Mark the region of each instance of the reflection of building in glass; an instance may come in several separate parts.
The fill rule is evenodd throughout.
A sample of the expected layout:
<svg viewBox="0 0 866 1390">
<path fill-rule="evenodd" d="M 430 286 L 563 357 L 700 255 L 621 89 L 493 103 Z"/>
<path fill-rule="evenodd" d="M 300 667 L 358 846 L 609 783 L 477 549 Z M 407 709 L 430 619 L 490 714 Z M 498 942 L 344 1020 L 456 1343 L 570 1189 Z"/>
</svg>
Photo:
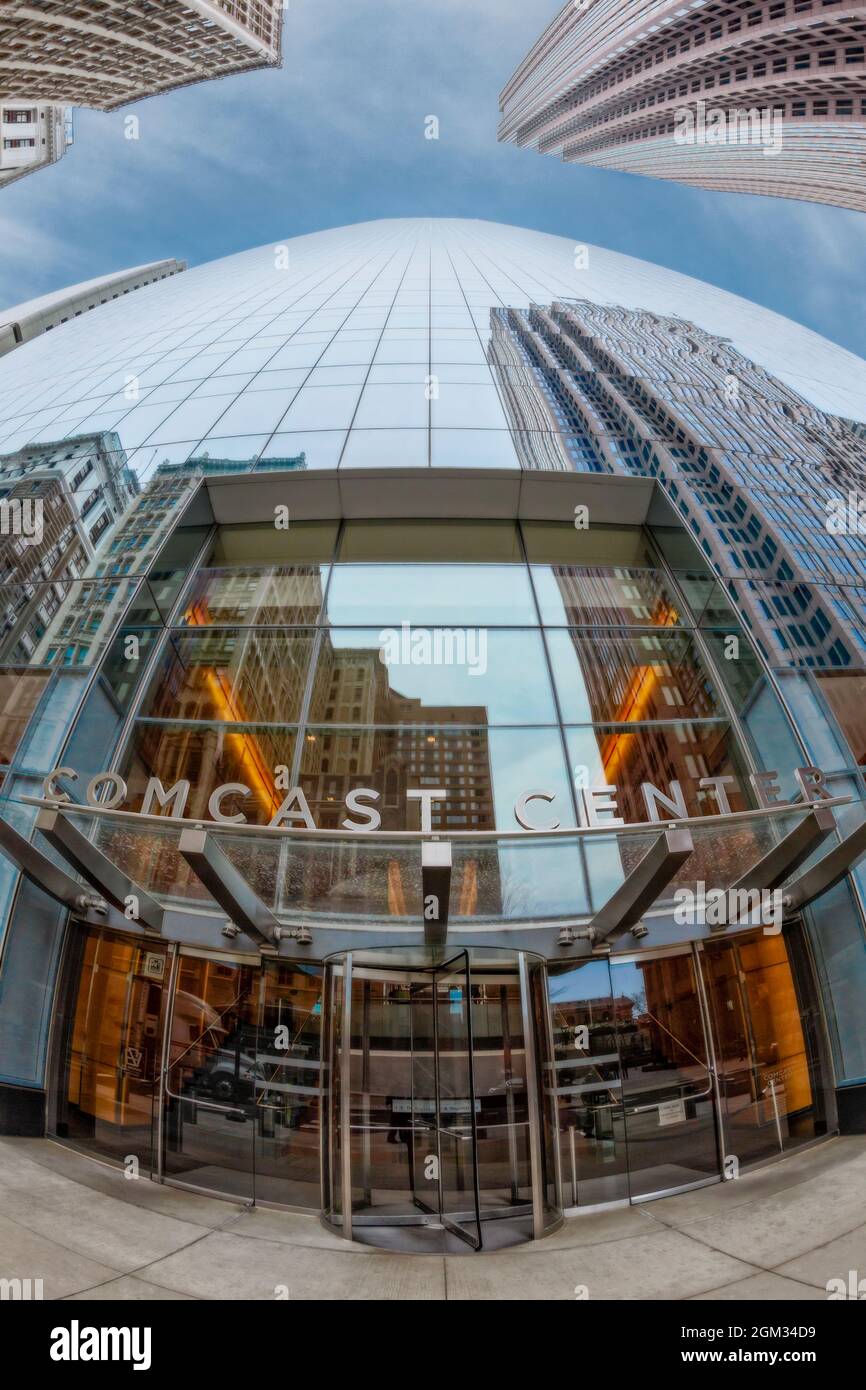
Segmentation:
<svg viewBox="0 0 866 1390">
<path fill-rule="evenodd" d="M 70 459 L 76 460 L 86 453 L 86 462 L 78 469 L 73 480 L 83 487 L 102 455 L 92 441 L 109 441 L 112 466 L 126 479 L 132 506 L 122 508 L 123 514 L 109 520 L 102 485 L 88 493 L 83 505 L 97 517 L 90 531 L 100 536 L 111 527 L 99 553 L 81 573 L 83 582 L 71 585 L 41 643 L 37 659 L 46 664 L 85 665 L 95 651 L 101 651 L 132 596 L 139 575 L 146 570 L 165 541 L 184 503 L 188 500 L 202 475 L 231 471 L 248 471 L 250 464 L 229 464 L 202 456 L 183 465 L 160 465 L 148 486 L 140 493 L 116 434 L 69 440 Z M 279 460 L 283 467 L 303 467 L 303 460 Z M 55 448 L 67 458 L 66 442 Z"/>
<path fill-rule="evenodd" d="M 691 523 L 672 503 L 697 496 L 714 522 L 719 507 L 696 447 L 731 470 L 803 455 L 806 425 L 772 411 L 793 399 L 736 359 L 742 415 L 726 437 L 711 344 L 727 339 L 841 416 L 862 412 L 862 364 L 832 345 L 709 287 L 599 251 L 577 272 L 572 242 L 487 224 L 420 222 L 341 229 L 312 238 L 276 272 L 272 246 L 198 270 L 69 322 L 0 360 L 0 438 L 17 443 L 88 418 L 110 419 L 144 491 L 102 544 L 86 584 L 127 586 L 111 638 L 79 664 L 0 671 L 1 814 L 73 875 L 83 863 L 69 827 L 92 838 L 88 884 L 113 902 L 84 920 L 21 872 L 35 861 L 7 832 L 0 867 L 0 1128 L 25 1128 L 215 1193 L 335 1212 L 335 1171 L 361 1223 L 367 1192 L 395 1196 L 414 1218 L 404 1118 L 448 1108 L 487 1212 L 510 1217 L 522 1189 L 557 1216 L 559 1171 L 575 1204 L 647 1197 L 720 1177 L 724 1155 L 768 1158 L 839 1128 L 862 1129 L 865 1104 L 863 870 L 840 882 L 837 855 L 778 939 L 738 922 L 720 934 L 671 912 L 670 888 L 751 880 L 790 829 L 820 825 L 802 805 L 730 819 L 700 779 L 732 771 L 731 805 L 750 796 L 747 772 L 777 768 L 783 802 L 798 795 L 794 771 L 812 762 L 850 803 L 835 809 L 843 836 L 861 814 L 863 737 L 846 748 L 836 724 L 856 710 L 858 673 L 840 666 L 822 703 L 820 670 L 771 670 L 754 649 Z M 566 294 L 654 308 L 658 335 L 613 341 L 614 367 L 601 366 L 602 329 L 582 343 L 499 316 L 490 356 L 491 305 L 552 304 Z M 634 930 L 620 911 L 635 866 L 666 843 L 639 794 L 642 780 L 665 792 L 681 781 L 694 849 L 656 877 Z M 407 656 L 384 634 L 443 626 L 486 636 L 484 661 Z M 638 825 L 577 830 L 581 768 L 620 787 L 620 815 Z M 56 768 L 70 797 L 36 832 L 34 794 Z M 428 838 L 397 833 L 419 823 L 409 790 L 444 788 Z M 104 768 L 127 783 L 101 805 L 74 805 Z M 377 790 L 384 833 L 367 835 L 352 790 Z M 792 583 L 740 576 L 732 559 L 725 583 L 794 598 Z M 739 564 L 751 563 L 744 518 L 723 522 Z M 143 904 L 148 923 L 124 915 L 118 883 Z M 212 878 L 199 857 L 200 825 L 219 870 Z M 284 818 L 287 833 L 263 828 L 297 786 Z M 615 917 L 602 952 L 593 949 L 605 912 Z M 584 499 L 592 501 L 588 530 L 573 525 Z M 275 502 L 291 508 L 288 529 L 275 527 Z M 714 1086 L 709 1057 L 723 1062 L 726 1085 Z M 660 410 L 683 421 L 672 443 Z M 722 659 L 727 636 L 738 638 L 737 662 Z M 470 1080 L 480 1109 L 471 1137 Z M 126 401 L 127 372 L 143 389 Z"/>
<path fill-rule="evenodd" d="M 30 661 L 50 630 L 65 602 L 76 598 L 76 583 L 88 574 L 98 554 L 104 552 L 109 530 L 136 495 L 137 487 L 116 434 L 83 435 L 57 443 L 30 446 L 0 457 L 0 488 L 10 522 L 19 515 L 25 532 L 29 529 L 27 517 L 40 524 L 36 535 L 6 533 L 0 536 L 0 581 L 3 597 L 3 634 L 0 656 L 5 661 Z M 93 611 L 89 619 L 91 634 L 95 632 Z"/>
<path fill-rule="evenodd" d="M 527 467 L 636 474 L 657 478 L 726 582 L 727 592 L 772 660 L 802 665 L 848 666 L 861 663 L 866 652 L 862 605 L 852 598 L 851 584 L 866 577 L 866 536 L 831 532 L 827 522 L 834 505 L 860 486 L 866 454 L 862 439 L 844 420 L 816 409 L 789 387 L 734 350 L 730 343 L 679 319 L 578 301 L 520 310 L 494 309 L 490 351 Z"/>
<path fill-rule="evenodd" d="M 318 825 L 336 827 L 344 817 L 343 802 L 351 788 L 362 786 L 378 790 L 383 829 L 417 828 L 417 812 L 407 807 L 406 788 L 413 787 L 447 788 L 447 805 L 432 806 L 433 829 L 474 830 L 494 829 L 492 778 L 484 707 L 436 706 L 405 696 L 391 686 L 388 669 L 378 648 L 335 647 L 327 629 L 322 636 L 308 722 L 344 726 L 337 729 L 311 728 L 304 743 L 300 780 Z"/>
<path fill-rule="evenodd" d="M 720 0 L 681 5 L 662 0 L 636 5 L 617 0 L 567 5 L 550 24 L 502 90 L 500 139 L 577 162 L 722 190 L 781 196 L 866 209 L 866 72 L 864 68 L 864 8 L 862 0 L 831 8 L 826 0 L 757 0 L 745 7 Z"/>
<path fill-rule="evenodd" d="M 431 816 L 434 832 L 478 831 L 495 829 L 492 769 L 484 706 L 437 706 L 403 695 L 391 686 L 389 672 L 378 648 L 336 647 L 326 629 L 322 634 L 307 731 L 300 746 L 300 782 L 317 827 L 336 830 L 346 818 L 345 798 L 359 786 L 376 791 L 382 830 L 418 829 L 419 805 L 406 799 L 409 788 L 444 789 L 447 798 L 433 803 Z M 462 915 L 472 916 L 479 900 L 479 862 L 470 856 L 462 865 L 455 906 Z M 410 894 L 399 858 L 392 859 L 388 866 L 387 900 L 390 913 L 404 916 Z M 347 884 L 363 865 L 353 845 L 333 845 L 331 875 Z M 495 911 L 502 898 L 498 872 L 489 870 L 483 883 L 483 912 Z M 321 719 L 326 727 L 313 727 Z"/>
</svg>

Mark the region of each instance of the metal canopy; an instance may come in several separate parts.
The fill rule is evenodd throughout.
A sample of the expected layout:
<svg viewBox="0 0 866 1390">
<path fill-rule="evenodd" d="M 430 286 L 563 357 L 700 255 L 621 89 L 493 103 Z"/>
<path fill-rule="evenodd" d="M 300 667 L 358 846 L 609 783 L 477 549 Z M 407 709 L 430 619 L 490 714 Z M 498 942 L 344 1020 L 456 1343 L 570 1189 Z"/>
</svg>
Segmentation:
<svg viewBox="0 0 866 1390">
<path fill-rule="evenodd" d="M 164 912 L 161 906 L 103 854 L 60 810 L 41 810 L 37 818 L 36 827 L 70 865 L 90 883 L 104 898 L 132 921 L 139 923 L 146 930 L 158 934 L 162 932 Z M 130 914 L 130 902 L 135 899 L 135 912 Z"/>
<path fill-rule="evenodd" d="M 866 852 L 866 820 L 788 887 L 784 895 L 784 906 L 787 911 L 795 911 L 805 906 L 842 880 L 848 872 Z"/>
<path fill-rule="evenodd" d="M 829 809 L 819 808 L 811 812 L 729 889 L 730 911 L 727 922 L 721 924 L 721 929 L 738 921 L 741 913 L 750 910 L 745 900 L 748 892 L 776 890 L 836 828 L 835 818 Z"/>
<path fill-rule="evenodd" d="M 589 926 L 589 937 L 595 946 L 636 926 L 645 912 L 652 906 L 658 895 L 693 851 L 693 840 L 689 830 L 670 828 L 661 833 L 624 882 L 596 914 Z"/>
<path fill-rule="evenodd" d="M 422 843 L 421 850 L 422 874 L 422 909 L 425 945 L 443 945 L 447 937 L 452 869 L 452 846 L 450 841 L 430 841 Z"/>
<path fill-rule="evenodd" d="M 107 912 L 108 904 L 103 897 L 94 897 L 84 891 L 81 885 L 67 874 L 5 820 L 0 819 L 0 849 L 33 884 L 62 905 L 77 913 L 84 913 L 88 911 Z"/>
<path fill-rule="evenodd" d="M 276 948 L 279 940 L 279 921 L 261 900 L 211 836 L 205 830 L 189 828 L 182 831 L 178 847 L 181 854 L 232 922 L 261 948 Z"/>
</svg>

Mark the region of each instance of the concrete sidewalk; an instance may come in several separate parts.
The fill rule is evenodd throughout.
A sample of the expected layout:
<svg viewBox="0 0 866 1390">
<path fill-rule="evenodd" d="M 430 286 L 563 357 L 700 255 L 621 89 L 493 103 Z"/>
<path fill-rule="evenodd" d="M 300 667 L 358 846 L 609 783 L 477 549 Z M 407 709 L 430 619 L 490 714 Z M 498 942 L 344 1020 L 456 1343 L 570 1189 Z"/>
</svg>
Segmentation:
<svg viewBox="0 0 866 1390">
<path fill-rule="evenodd" d="M 44 1140 L 0 1139 L 0 1278 L 44 1279 L 44 1298 L 123 1300 L 273 1300 L 280 1285 L 295 1300 L 575 1300 L 577 1286 L 587 1286 L 589 1299 L 825 1299 L 828 1278 L 866 1277 L 866 1138 L 841 1138 L 733 1181 L 640 1206 L 575 1216 L 548 1239 L 500 1253 L 455 1256 L 392 1255 L 352 1245 L 327 1232 L 315 1217 L 238 1206 L 142 1180 L 128 1181 L 122 1174 Z"/>
</svg>

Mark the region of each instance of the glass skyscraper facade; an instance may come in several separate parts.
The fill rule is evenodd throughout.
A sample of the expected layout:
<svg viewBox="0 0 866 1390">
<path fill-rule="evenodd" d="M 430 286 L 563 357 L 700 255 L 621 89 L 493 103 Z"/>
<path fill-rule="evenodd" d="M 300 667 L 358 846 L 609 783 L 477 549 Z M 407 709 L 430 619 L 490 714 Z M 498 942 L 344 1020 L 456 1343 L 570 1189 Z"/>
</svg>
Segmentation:
<svg viewBox="0 0 866 1390">
<path fill-rule="evenodd" d="M 21 347 L 0 363 L 0 449 L 8 455 L 47 440 L 109 440 L 140 490 L 85 572 L 69 580 L 30 659 L 2 667 L 0 1121 L 9 1132 L 44 1133 L 113 1161 L 135 1153 L 147 1175 L 214 1193 L 319 1210 L 345 1235 L 372 1242 L 416 1219 L 434 1238 L 473 1248 L 545 1234 L 568 1207 L 655 1196 L 721 1178 L 723 1155 L 754 1163 L 861 1124 L 866 1072 L 866 948 L 859 876 L 864 798 L 857 730 L 859 543 L 842 533 L 824 550 L 806 535 L 832 489 L 854 480 L 866 394 L 859 360 L 799 327 L 713 288 L 598 249 L 491 223 L 369 223 L 266 247 L 155 284 Z M 751 910 L 718 924 L 706 910 L 711 893 L 780 892 L 780 917 L 770 925 Z M 806 614 L 773 617 L 775 596 L 797 603 L 810 585 Z"/>
</svg>

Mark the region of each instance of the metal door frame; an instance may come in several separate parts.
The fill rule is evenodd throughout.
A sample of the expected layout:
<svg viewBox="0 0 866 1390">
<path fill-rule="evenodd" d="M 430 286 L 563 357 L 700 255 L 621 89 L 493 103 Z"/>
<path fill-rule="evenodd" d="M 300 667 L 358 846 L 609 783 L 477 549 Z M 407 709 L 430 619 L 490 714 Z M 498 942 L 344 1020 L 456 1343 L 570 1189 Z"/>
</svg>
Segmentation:
<svg viewBox="0 0 866 1390">
<path fill-rule="evenodd" d="M 809 978 L 798 978 L 796 963 L 786 945 L 786 956 L 795 994 L 799 983 L 805 986 L 811 993 L 817 1008 L 818 1020 L 818 1036 L 814 1038 L 817 1065 L 827 1107 L 826 1134 L 804 1140 L 793 1148 L 766 1155 L 745 1164 L 741 1171 L 751 1171 L 820 1144 L 837 1130 L 837 1116 L 835 1112 L 835 1085 L 824 1005 L 808 932 L 801 914 L 796 914 L 783 920 L 781 936 L 784 942 L 786 935 L 796 933 Z M 718 1063 L 714 1062 L 717 1098 L 717 1121 L 722 1167 L 721 1181 L 726 1181 L 724 1169 L 730 1132 L 718 1074 Z M 715 1050 L 715 1028 L 701 963 L 704 954 L 705 938 L 692 943 L 706 1013 L 711 1045 Z M 719 936 L 719 941 L 737 947 L 761 930 L 757 926 L 751 933 L 747 930 Z M 809 1044 L 804 1032 L 804 1044 L 809 1057 Z M 746 1022 L 751 1033 L 751 1015 Z M 749 1007 L 743 1000 L 744 1012 Z"/>
<path fill-rule="evenodd" d="M 329 1011 L 324 1023 L 327 1030 L 326 1066 L 322 1070 L 322 1092 L 320 1110 L 324 1122 L 321 1143 L 323 1158 L 322 1214 L 325 1221 L 339 1229 L 345 1238 L 351 1240 L 355 1226 L 413 1226 L 426 1224 L 421 1218 L 408 1215 L 375 1216 L 355 1215 L 352 1210 L 352 1162 L 351 1141 L 340 1146 L 341 1210 L 335 1208 L 335 1157 L 342 1135 L 351 1135 L 351 1049 L 352 987 L 355 970 L 354 952 L 350 951 L 324 959 L 325 980 L 324 997 Z M 467 1025 L 473 1160 L 474 1218 L 480 1235 L 484 1221 L 521 1215 L 531 1208 L 534 1239 L 545 1234 L 541 1122 L 536 1052 L 528 969 L 530 952 L 514 951 L 513 967 L 520 986 L 520 1009 L 524 1035 L 532 1202 L 511 1210 L 481 1212 L 474 1064 L 474 1045 L 471 1016 L 471 987 L 472 965 L 469 948 L 460 946 L 446 960 L 433 965 L 398 965 L 391 959 L 378 966 L 368 958 L 377 952 L 365 951 L 363 968 L 395 975 L 429 975 L 434 985 L 434 1050 L 439 1188 L 438 1212 L 428 1211 L 447 1229 L 477 1249 L 481 1248 L 456 1222 L 453 1215 L 443 1211 L 438 1026 L 438 1001 L 435 992 L 435 978 L 461 957 L 465 958 L 467 979 Z M 343 988 L 341 1004 L 339 1125 L 333 1091 L 336 1055 L 334 1020 L 334 980 L 339 970 Z"/>
<path fill-rule="evenodd" d="M 710 1080 L 709 1094 L 713 1095 L 713 1115 L 717 1168 L 716 1174 L 648 1193 L 635 1195 L 631 1191 L 631 1165 L 628 1158 L 628 1129 L 624 1086 L 621 1091 L 626 1149 L 626 1171 L 629 1188 L 628 1204 L 636 1205 L 723 1182 L 724 1141 L 714 1038 L 699 956 L 700 941 L 694 941 L 667 948 L 662 947 L 610 956 L 611 971 L 615 965 L 682 956 L 690 956 L 695 979 L 696 994 L 707 1054 L 707 1069 Z"/>
</svg>

